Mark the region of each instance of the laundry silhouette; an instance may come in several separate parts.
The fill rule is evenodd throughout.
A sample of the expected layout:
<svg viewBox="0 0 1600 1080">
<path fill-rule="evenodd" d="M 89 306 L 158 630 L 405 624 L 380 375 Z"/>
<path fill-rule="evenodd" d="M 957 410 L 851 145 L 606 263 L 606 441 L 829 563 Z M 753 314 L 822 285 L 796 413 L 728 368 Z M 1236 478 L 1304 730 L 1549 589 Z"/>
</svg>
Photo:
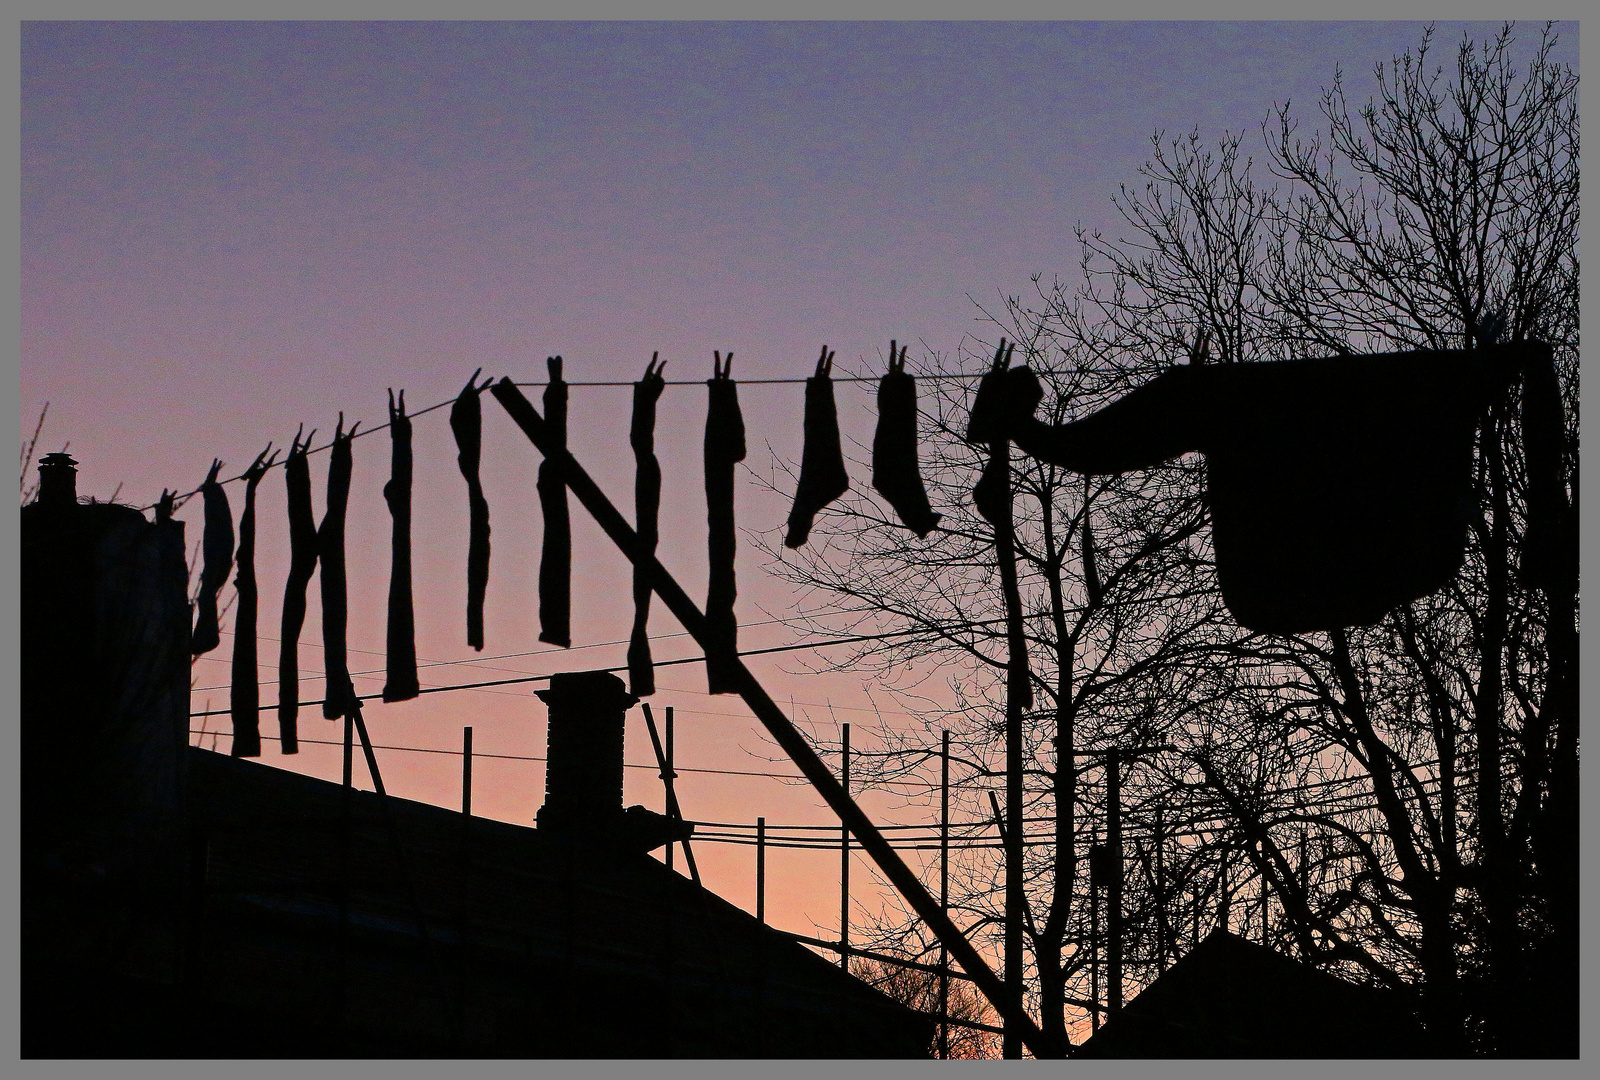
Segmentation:
<svg viewBox="0 0 1600 1080">
<path fill-rule="evenodd" d="M 635 529 L 640 555 L 654 555 L 659 540 L 658 523 L 661 483 L 661 471 L 654 450 L 654 431 L 657 402 L 665 385 L 661 372 L 665 363 L 657 366 L 658 353 L 653 355 L 642 379 L 634 384 L 630 441 L 636 460 L 635 500 Z M 655 693 L 652 659 L 647 625 L 653 591 L 643 567 L 635 564 L 632 575 L 635 612 L 628 652 L 630 692 L 638 698 Z"/>
<path fill-rule="evenodd" d="M 785 546 L 797 549 L 806 542 L 815 516 L 821 509 L 848 490 L 848 478 L 843 461 L 831 373 L 833 356 L 824 345 L 814 375 L 806 381 L 803 429 L 804 433 L 801 470 L 796 494 L 788 520 Z"/>
<path fill-rule="evenodd" d="M 1103 587 L 1098 568 L 1098 554 L 1091 521 L 1090 502 L 1090 487 L 1089 476 L 1084 476 L 1084 509 L 1082 527 L 1082 563 L 1087 597 L 1091 605 L 1097 605 L 1103 597 Z"/>
<path fill-rule="evenodd" d="M 737 621 L 733 611 L 737 592 L 735 570 L 734 472 L 736 463 L 744 459 L 746 452 L 745 430 L 737 394 L 737 385 L 729 376 L 732 352 L 723 363 L 720 352 L 714 352 L 714 377 L 708 381 L 709 400 L 703 450 L 708 529 L 708 551 L 709 565 L 706 619 L 712 641 L 706 651 L 707 690 L 713 694 L 739 692 L 735 664 L 737 653 Z"/>
<path fill-rule="evenodd" d="M 1549 346 L 1528 342 L 1466 351 L 1418 351 L 1239 364 L 1177 366 L 1081 421 L 1051 426 L 1032 417 L 1043 392 L 1026 367 L 1009 372 L 973 410 L 974 425 L 1003 427 L 1022 449 L 1040 459 L 1086 474 L 1116 473 L 1153 466 L 1190 451 L 1204 454 L 1215 560 L 1224 601 L 1241 625 L 1258 631 L 1287 634 L 1373 624 L 1396 606 L 1438 590 L 1460 570 L 1474 501 L 1471 474 L 1473 432 L 1481 414 L 1525 367 L 1534 386 L 1549 365 Z"/>
<path fill-rule="evenodd" d="M 458 449 L 458 466 L 468 486 L 469 502 L 469 535 L 467 577 L 468 589 L 467 612 L 467 640 L 470 647 L 480 651 L 484 645 L 483 612 L 490 557 L 490 530 L 488 506 L 482 492 L 479 471 L 481 455 L 481 392 L 484 386 L 475 385 L 481 367 L 472 376 L 453 404 L 449 421 Z"/>
<path fill-rule="evenodd" d="M 346 433 L 342 430 L 343 416 L 341 411 L 331 447 L 324 518 L 317 532 L 317 546 L 321 565 L 319 574 L 324 648 L 325 691 L 322 709 L 325 719 L 341 717 L 355 705 L 353 685 L 348 671 L 347 650 L 347 596 L 345 550 L 345 525 L 353 463 L 351 444 L 359 422 Z"/>
<path fill-rule="evenodd" d="M 278 695 L 278 716 L 281 753 L 292 754 L 298 751 L 297 726 L 299 691 L 298 660 L 298 636 L 303 628 L 307 607 L 306 592 L 318 561 L 318 539 L 312 503 L 311 484 L 307 456 L 315 429 L 301 441 L 302 425 L 293 440 L 285 461 L 285 476 L 290 554 L 290 562 L 281 614 Z"/>
<path fill-rule="evenodd" d="M 1011 477 L 1010 445 L 1000 428 L 983 431 L 989 452 L 985 467 L 972 493 L 975 507 L 994 529 L 997 559 L 1007 619 L 1008 654 L 1007 677 L 1007 701 L 1019 708 L 1031 707 L 1033 699 L 1015 558 L 1013 504 Z M 1003 394 L 1014 344 L 1008 346 L 1003 338 L 990 368 L 979 385 L 978 400 L 987 402 Z M 969 428 L 968 441 L 978 441 Z M 974 415 L 979 415 L 975 404 Z"/>
<path fill-rule="evenodd" d="M 936 525 L 942 515 L 932 511 L 919 467 L 916 422 L 917 415 L 915 379 L 904 370 L 906 346 L 900 346 L 896 356 L 896 342 L 892 341 L 888 372 L 880 379 L 878 391 L 878 421 L 873 443 L 873 486 L 889 503 L 904 524 L 920 537 L 925 537 Z"/>
<path fill-rule="evenodd" d="M 262 478 L 272 466 L 277 455 L 269 445 L 243 474 L 246 484 L 244 507 L 241 514 L 235 564 L 236 610 L 231 669 L 230 707 L 233 730 L 231 757 L 260 757 L 258 656 L 257 643 L 258 617 L 258 590 L 254 566 L 257 489 Z"/>
<path fill-rule="evenodd" d="M 229 504 L 225 491 L 216 480 L 222 462 L 214 460 L 201 489 L 204 510 L 203 557 L 201 584 L 196 603 L 197 618 L 191 638 L 191 654 L 197 656 L 215 649 L 220 641 L 217 596 L 226 581 L 233 562 L 235 537 Z"/>
<path fill-rule="evenodd" d="M 540 464 L 536 484 L 544 520 L 542 549 L 539 576 L 540 641 L 566 647 L 571 645 L 570 621 L 571 529 L 566 485 L 558 461 L 548 456 Z M 563 451 L 567 445 L 568 386 L 562 378 L 563 360 L 561 356 L 547 357 L 549 381 L 543 396 L 546 424 L 555 446 Z"/>
<path fill-rule="evenodd" d="M 391 441 L 391 477 L 382 490 L 392 518 L 391 568 L 386 627 L 386 680 L 382 693 L 385 703 L 408 700 L 418 696 L 419 688 L 415 647 L 411 538 L 413 462 L 411 421 L 406 414 L 404 390 L 399 391 L 398 404 L 392 388 L 389 392 L 388 412 Z"/>
</svg>

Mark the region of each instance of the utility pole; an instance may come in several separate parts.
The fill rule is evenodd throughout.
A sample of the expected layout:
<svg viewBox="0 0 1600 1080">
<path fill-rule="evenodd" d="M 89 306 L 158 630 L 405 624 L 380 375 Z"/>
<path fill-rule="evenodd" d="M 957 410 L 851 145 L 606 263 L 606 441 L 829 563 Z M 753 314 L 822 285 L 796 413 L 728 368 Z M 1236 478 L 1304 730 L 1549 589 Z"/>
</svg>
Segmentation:
<svg viewBox="0 0 1600 1080">
<path fill-rule="evenodd" d="M 764 816 L 757 819 L 756 907 L 758 921 L 765 925 L 766 820 Z"/>
<path fill-rule="evenodd" d="M 1120 755 L 1113 749 L 1106 757 L 1107 808 L 1107 845 L 1110 863 L 1107 888 L 1108 928 L 1108 964 L 1107 1013 L 1108 1019 L 1117 1015 L 1122 1007 L 1123 959 L 1123 862 L 1120 806 L 1121 796 Z"/>
<path fill-rule="evenodd" d="M 842 969 L 848 971 L 849 919 L 849 826 L 841 822 L 840 916 L 840 951 L 839 962 Z M 846 721 L 842 726 L 841 771 L 841 786 L 848 795 L 850 778 L 850 724 Z"/>
<path fill-rule="evenodd" d="M 943 730 L 941 742 L 941 800 L 940 823 L 940 910 L 948 915 L 949 823 L 949 784 L 950 738 L 948 730 Z M 940 955 L 939 1008 L 940 1018 L 938 1056 L 942 1061 L 949 1058 L 948 1021 L 949 961 L 947 948 L 941 942 Z"/>
</svg>

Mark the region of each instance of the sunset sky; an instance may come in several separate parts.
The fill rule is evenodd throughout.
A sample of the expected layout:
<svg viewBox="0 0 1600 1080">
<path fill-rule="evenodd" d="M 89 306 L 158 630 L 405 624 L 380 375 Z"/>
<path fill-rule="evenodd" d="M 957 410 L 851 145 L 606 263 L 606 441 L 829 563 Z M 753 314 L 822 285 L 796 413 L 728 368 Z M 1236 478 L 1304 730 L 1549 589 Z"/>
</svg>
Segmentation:
<svg viewBox="0 0 1600 1080">
<path fill-rule="evenodd" d="M 1000 333 L 978 309 L 1077 269 L 1074 224 L 1126 235 L 1110 199 L 1149 156 L 1151 133 L 1251 131 L 1283 100 L 1314 130 L 1318 94 L 1342 65 L 1353 100 L 1367 100 L 1373 65 L 1419 43 L 1416 23 L 29 23 L 22 26 L 21 429 L 25 440 L 48 401 L 39 454 L 71 446 L 82 494 L 148 506 L 164 489 L 194 490 L 215 456 L 236 476 L 268 442 L 285 447 L 302 421 L 324 445 L 340 411 L 367 429 L 385 422 L 385 388 L 404 389 L 412 410 L 449 401 L 472 373 L 542 380 L 546 355 L 563 354 L 569 381 L 634 380 L 659 350 L 669 379 L 708 379 L 713 349 L 733 352 L 736 378 L 803 378 L 826 342 L 844 368 L 880 374 L 890 337 L 913 342 L 912 357 L 990 348 Z M 574 643 L 571 656 L 537 642 L 537 452 L 486 394 L 483 473 L 494 540 L 483 654 L 465 645 L 466 497 L 444 408 L 416 419 L 415 560 L 418 648 L 425 686 L 621 665 L 631 617 L 627 565 L 574 503 Z M 456 750 L 469 723 L 480 754 L 544 755 L 544 706 L 524 684 L 368 708 L 378 744 Z M 389 554 L 388 435 L 357 440 L 349 532 L 352 666 L 363 694 L 381 688 Z M 705 523 L 700 454 L 706 391 L 678 385 L 661 401 L 656 439 L 665 479 L 661 556 L 692 596 L 705 596 Z M 797 775 L 736 696 L 708 697 L 700 667 L 664 668 L 653 707 L 676 706 L 679 767 Z M 751 661 L 774 698 L 830 740 L 847 720 L 857 747 L 905 716 L 859 679 L 794 675 L 802 659 L 783 654 Z M 833 819 L 808 787 L 768 777 L 685 772 L 679 795 L 689 818 L 822 824 Z M 627 387 L 572 390 L 573 452 L 632 519 Z M 837 854 L 776 851 L 769 865 L 768 920 L 788 929 L 837 933 Z M 801 385 L 743 388 L 752 470 L 800 456 Z M 260 486 L 258 550 L 263 661 L 273 662 L 288 549 L 281 471 Z M 740 540 L 741 646 L 755 648 L 799 641 L 798 631 L 772 623 L 794 599 Z M 478 813 L 529 824 L 543 797 L 542 762 L 480 759 L 474 801 Z M 392 751 L 379 753 L 391 791 L 450 806 L 459 800 L 459 758 Z M 753 911 L 752 849 L 703 845 L 696 850 L 710 888 Z M 227 708 L 228 635 L 195 669 L 195 710 Z M 789 505 L 744 475 L 738 521 L 748 531 L 780 528 Z M 874 419 L 869 383 L 838 388 L 844 434 L 869 443 Z M 261 761 L 335 778 L 337 750 L 313 744 L 286 758 L 266 739 Z M 659 604 L 652 618 L 658 660 L 693 654 L 693 647 Z M 929 821 L 928 809 L 887 795 L 866 800 L 878 821 Z M 662 808 L 654 767 L 629 769 L 627 801 Z M 1439 23 L 1435 56 L 1448 63 L 1464 29 L 1484 37 L 1497 25 Z M 320 673 L 318 606 L 313 586 L 301 670 Z M 303 709 L 302 738 L 336 740 L 339 726 Z M 637 709 L 628 726 L 628 761 L 651 760 Z M 327 454 L 311 458 L 317 515 L 322 513 Z M 1564 25 L 1558 59 L 1577 63 L 1577 24 Z M 191 547 L 200 539 L 200 499 L 182 509 Z M 276 669 L 262 664 L 263 701 L 274 700 Z M 227 750 L 227 716 L 207 722 Z M 229 485 L 236 520 L 244 490 Z"/>
</svg>

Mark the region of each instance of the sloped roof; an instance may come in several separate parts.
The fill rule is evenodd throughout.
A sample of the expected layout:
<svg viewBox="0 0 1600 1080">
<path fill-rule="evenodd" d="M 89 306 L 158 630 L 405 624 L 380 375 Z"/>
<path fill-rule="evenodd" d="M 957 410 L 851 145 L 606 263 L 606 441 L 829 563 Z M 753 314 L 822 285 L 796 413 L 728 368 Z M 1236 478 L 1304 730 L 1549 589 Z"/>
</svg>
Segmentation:
<svg viewBox="0 0 1600 1080">
<path fill-rule="evenodd" d="M 1422 1029 L 1389 992 L 1359 986 L 1219 929 L 1174 964 L 1079 1048 L 1079 1056 L 1107 1058 L 1383 1058 L 1432 1056 Z"/>
</svg>

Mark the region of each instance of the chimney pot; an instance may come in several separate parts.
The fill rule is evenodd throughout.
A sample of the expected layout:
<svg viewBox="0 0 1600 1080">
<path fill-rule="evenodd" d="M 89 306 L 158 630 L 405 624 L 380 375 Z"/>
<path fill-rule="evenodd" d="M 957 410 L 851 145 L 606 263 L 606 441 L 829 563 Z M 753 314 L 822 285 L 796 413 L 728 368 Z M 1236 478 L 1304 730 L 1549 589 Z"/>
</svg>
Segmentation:
<svg viewBox="0 0 1600 1080">
<path fill-rule="evenodd" d="M 75 506 L 77 501 L 76 488 L 76 467 L 78 462 L 64 452 L 46 454 L 40 459 L 38 467 L 40 480 L 37 501 L 42 504 L 54 506 Z"/>
</svg>

